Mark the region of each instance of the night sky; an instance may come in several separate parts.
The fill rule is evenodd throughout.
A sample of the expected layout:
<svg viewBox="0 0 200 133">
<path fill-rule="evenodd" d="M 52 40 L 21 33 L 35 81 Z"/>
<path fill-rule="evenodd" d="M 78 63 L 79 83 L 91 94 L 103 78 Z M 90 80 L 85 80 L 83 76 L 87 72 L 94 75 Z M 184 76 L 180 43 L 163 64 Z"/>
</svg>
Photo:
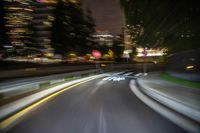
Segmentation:
<svg viewBox="0 0 200 133">
<path fill-rule="evenodd" d="M 119 0 L 82 0 L 82 3 L 85 8 L 89 8 L 90 9 L 92 13 L 92 17 L 94 18 L 96 24 L 96 28 L 102 30 L 107 30 L 114 34 L 114 35 L 119 34 L 121 33 L 121 29 L 124 24 L 124 19 L 122 9 L 121 9 Z"/>
</svg>

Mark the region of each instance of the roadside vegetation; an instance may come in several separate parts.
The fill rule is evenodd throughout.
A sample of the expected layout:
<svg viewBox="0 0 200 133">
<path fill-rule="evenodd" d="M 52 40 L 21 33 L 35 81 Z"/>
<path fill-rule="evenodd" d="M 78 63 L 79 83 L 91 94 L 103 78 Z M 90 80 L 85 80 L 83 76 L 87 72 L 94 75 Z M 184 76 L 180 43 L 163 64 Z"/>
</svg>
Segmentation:
<svg viewBox="0 0 200 133">
<path fill-rule="evenodd" d="M 165 80 L 176 83 L 182 85 L 194 88 L 199 88 L 200 90 L 200 83 L 198 82 L 196 82 L 192 81 L 179 78 L 177 78 L 173 76 L 172 77 L 169 73 L 165 72 L 162 72 L 164 73 L 161 73 L 160 77 Z"/>
</svg>

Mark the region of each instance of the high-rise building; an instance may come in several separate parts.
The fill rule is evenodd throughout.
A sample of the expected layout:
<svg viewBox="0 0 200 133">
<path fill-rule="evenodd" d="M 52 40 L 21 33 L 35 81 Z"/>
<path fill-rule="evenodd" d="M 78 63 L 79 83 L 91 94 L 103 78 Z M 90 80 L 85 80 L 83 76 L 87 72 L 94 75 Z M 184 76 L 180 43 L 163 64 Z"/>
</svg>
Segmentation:
<svg viewBox="0 0 200 133">
<path fill-rule="evenodd" d="M 52 56 L 54 51 L 50 44 L 51 44 L 52 26 L 52 24 L 54 20 L 53 11 L 55 7 L 55 5 L 57 1 L 55 0 L 36 0 L 36 1 L 32 3 L 32 5 L 34 8 L 32 26 L 33 31 L 32 42 L 33 42 L 32 46 L 35 48 L 36 48 L 45 55 L 48 56 Z"/>
<path fill-rule="evenodd" d="M 31 43 L 30 39 L 32 34 L 32 32 L 29 27 L 30 27 L 33 17 L 32 18 L 33 8 L 31 4 L 32 2 L 29 0 L 4 0 L 4 4 L 5 16 L 4 15 L 5 26 L 7 31 L 6 33 L 8 37 L 8 39 L 7 41 L 9 46 L 14 48 L 15 49 L 17 53 L 23 53 L 22 51 L 32 44 Z"/>
<path fill-rule="evenodd" d="M 6 29 L 5 34 L 8 38 L 7 40 L 3 40 L 3 42 L 1 42 L 1 45 L 6 45 L 6 47 L 13 48 L 19 54 L 27 55 L 30 54 L 39 52 L 46 56 L 53 56 L 54 52 L 54 50 L 52 46 L 52 26 L 55 18 L 54 13 L 57 4 L 59 0 L 2 0 L 4 1 L 3 6 L 4 11 L 5 9 L 4 15 L 1 15 L 5 23 L 0 25 Z M 71 3 L 80 3 L 80 0 L 62 0 L 62 2 L 66 3 L 70 2 Z"/>
<path fill-rule="evenodd" d="M 114 36 L 109 32 L 107 31 L 97 30 L 95 34 L 92 35 L 92 37 L 93 37 L 95 42 L 101 46 L 106 45 L 104 46 L 112 47 L 113 43 Z"/>
<path fill-rule="evenodd" d="M 18 54 L 29 54 L 31 50 L 37 52 L 41 52 L 47 55 L 53 55 L 50 53 L 53 53 L 53 49 L 50 45 L 51 41 L 51 32 L 52 22 L 54 21 L 53 12 L 55 5 L 57 2 L 57 0 L 4 0 L 4 7 L 5 13 L 4 17 L 6 30 L 6 34 L 8 37 L 7 42 L 8 47 L 13 47 Z"/>
</svg>

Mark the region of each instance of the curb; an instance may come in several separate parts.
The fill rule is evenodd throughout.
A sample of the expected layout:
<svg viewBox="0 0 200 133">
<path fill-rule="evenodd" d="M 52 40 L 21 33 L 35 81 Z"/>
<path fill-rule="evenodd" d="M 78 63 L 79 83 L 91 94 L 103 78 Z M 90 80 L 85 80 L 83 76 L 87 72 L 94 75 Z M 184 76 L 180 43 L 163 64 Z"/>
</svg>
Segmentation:
<svg viewBox="0 0 200 133">
<path fill-rule="evenodd" d="M 200 123 L 197 122 L 192 119 L 191 119 L 184 115 L 167 106 L 162 103 L 157 99 L 155 99 L 147 93 L 143 91 L 145 89 L 142 89 L 138 83 L 137 79 L 135 80 L 131 80 L 130 84 L 129 85 L 133 93 L 144 103 L 156 112 L 169 120 L 175 124 L 182 128 L 188 132 L 195 133 L 200 133 Z"/>
<path fill-rule="evenodd" d="M 173 110 L 193 120 L 199 123 L 200 123 L 200 111 L 190 107 L 185 104 L 179 100 L 175 99 L 177 98 L 170 97 L 170 96 L 163 93 L 159 91 L 153 89 L 149 87 L 145 86 L 141 83 L 140 79 L 136 79 L 136 83 L 140 90 L 148 96 L 160 103 Z"/>
</svg>

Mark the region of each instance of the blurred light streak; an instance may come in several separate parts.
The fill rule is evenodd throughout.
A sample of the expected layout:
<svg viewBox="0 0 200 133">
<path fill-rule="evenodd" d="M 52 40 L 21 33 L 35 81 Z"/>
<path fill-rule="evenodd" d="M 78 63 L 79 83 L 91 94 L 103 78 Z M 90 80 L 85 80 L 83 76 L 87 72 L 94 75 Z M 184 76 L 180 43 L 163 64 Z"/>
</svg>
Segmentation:
<svg viewBox="0 0 200 133">
<path fill-rule="evenodd" d="M 194 69 L 194 65 L 189 65 L 185 67 L 187 68 L 185 69 L 189 70 L 193 70 Z"/>
</svg>

